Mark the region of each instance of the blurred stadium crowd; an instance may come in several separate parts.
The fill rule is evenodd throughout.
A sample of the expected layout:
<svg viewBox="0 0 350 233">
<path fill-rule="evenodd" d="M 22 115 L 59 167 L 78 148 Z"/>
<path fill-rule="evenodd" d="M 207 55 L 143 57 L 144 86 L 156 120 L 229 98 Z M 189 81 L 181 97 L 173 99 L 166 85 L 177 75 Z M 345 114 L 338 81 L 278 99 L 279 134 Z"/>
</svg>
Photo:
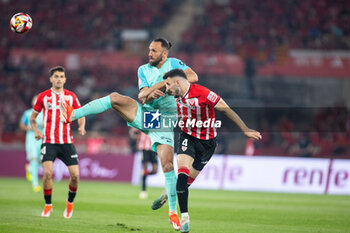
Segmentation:
<svg viewBox="0 0 350 233">
<path fill-rule="evenodd" d="M 340 0 L 336 1 L 328 0 L 315 1 L 315 0 L 296 1 L 292 0 L 284 1 L 276 1 L 270 0 L 262 2 L 258 0 L 252 0 L 250 1 L 238 0 L 233 1 L 225 0 L 212 1 L 207 7 L 205 14 L 197 18 L 194 25 L 183 34 L 182 47 L 188 51 L 204 51 L 202 50 L 241 52 L 247 48 L 252 52 L 267 51 L 269 55 L 274 50 L 280 47 L 287 47 L 301 49 L 335 49 L 348 50 L 350 47 L 349 35 L 350 37 L 350 6 L 349 2 Z"/>
<path fill-rule="evenodd" d="M 343 50 L 348 51 L 350 47 L 350 2 L 338 0 L 311 0 L 265 1 L 263 5 L 259 0 L 215 0 L 206 2 L 203 14 L 194 16 L 193 24 L 183 33 L 176 52 L 188 65 L 193 66 L 192 54 L 203 52 L 217 53 L 222 52 L 236 54 L 244 60 L 244 68 L 241 74 L 235 76 L 201 72 L 200 81 L 229 100 L 248 97 L 238 91 L 244 86 L 251 89 L 254 82 L 254 88 L 248 96 L 251 102 L 266 102 L 265 93 L 259 92 L 271 81 L 261 81 L 260 77 L 254 77 L 254 81 L 242 82 L 246 77 L 257 76 L 254 67 L 266 63 L 279 63 L 278 58 L 292 49 Z M 49 49 L 72 50 L 93 50 L 126 53 L 120 33 L 124 29 L 147 29 L 151 39 L 176 11 L 184 0 L 176 4 L 169 0 L 156 0 L 151 2 L 144 0 L 114 1 L 110 0 L 87 1 L 77 0 L 72 4 L 68 1 L 57 0 L 51 1 L 0 0 L 1 25 L 6 25 L 13 14 L 23 10 L 33 17 L 33 30 L 25 35 L 17 35 L 4 26 L 0 28 L 0 48 L 0 98 L 4 101 L 0 101 L 0 133 L 2 142 L 11 142 L 23 139 L 23 133 L 18 132 L 18 123 L 23 111 L 29 107 L 33 95 L 49 87 L 48 76 L 49 62 L 39 56 L 25 57 L 15 60 L 11 55 L 14 49 L 30 49 L 44 52 Z M 263 140 L 255 145 L 255 154 L 303 156 L 347 156 L 350 152 L 349 116 L 347 117 L 347 131 L 336 129 L 332 132 L 296 132 L 289 117 L 275 120 L 263 119 L 258 123 L 258 130 L 263 131 Z M 119 62 L 113 68 L 97 64 L 83 64 L 78 69 L 68 70 L 66 88 L 75 91 L 82 104 L 100 96 L 115 91 L 135 98 L 138 92 L 136 72 L 138 66 L 120 69 Z M 97 116 L 88 117 L 87 129 L 95 135 L 104 135 L 105 143 L 120 146 L 127 146 L 128 129 L 120 117 L 111 111 Z M 245 140 L 242 147 L 242 135 L 238 136 L 234 133 L 222 133 L 219 139 L 221 143 L 218 153 L 231 154 L 244 153 Z M 290 85 L 287 99 L 277 90 L 268 97 L 279 104 L 292 102 L 293 96 L 299 97 L 305 93 L 297 86 Z M 320 128 L 325 124 L 335 124 L 339 119 L 337 113 L 331 109 L 327 112 L 320 112 L 313 117 Z M 137 56 L 139 60 L 146 62 L 147 49 Z M 77 143 L 87 144 L 87 139 L 77 137 Z M 281 77 L 275 84 L 292 77 Z M 221 81 L 213 81 L 214 77 L 221 77 Z M 345 98 L 337 101 L 347 102 Z M 185 59 L 180 55 L 185 53 Z"/>
<path fill-rule="evenodd" d="M 72 2 L 64 0 L 43 1 L 39 0 L 30 1 L 22 0 L 17 1 L 3 0 L 0 4 L 1 8 L 0 12 L 4 15 L 8 16 L 23 9 L 31 15 L 36 32 L 36 36 L 28 36 L 18 39 L 18 35 L 14 34 L 6 28 L 2 27 L 0 33 L 5 36 L 1 44 L 5 48 L 12 47 L 21 47 L 43 49 L 53 48 L 68 49 L 120 49 L 120 31 L 127 28 L 152 30 L 163 25 L 166 20 L 171 14 L 176 6 L 168 0 L 156 0 L 149 4 L 149 2 L 144 0 L 128 0 L 127 3 L 123 1 L 102 0 L 85 2 L 84 0 L 79 0 Z M 8 24 L 6 17 L 1 17 L 2 25 Z M 25 40 L 20 46 L 18 43 Z"/>
<path fill-rule="evenodd" d="M 267 0 L 263 4 L 257 0 L 246 1 L 242 0 L 218 0 L 210 2 L 206 7 L 203 15 L 197 16 L 192 26 L 182 36 L 181 50 L 188 52 L 195 51 L 218 51 L 239 52 L 244 46 L 256 50 L 266 50 L 271 51 L 281 46 L 302 49 L 337 49 L 346 50 L 350 49 L 350 5 L 348 1 L 338 0 L 310 0 L 298 1 L 294 0 L 280 1 Z M 64 0 L 43 1 L 39 0 L 28 1 L 24 0 L 13 1 L 9 0 L 1 0 L 1 16 L 9 16 L 21 9 L 25 9 L 32 16 L 35 28 L 39 36 L 28 36 L 22 39 L 25 43 L 18 44 L 18 37 L 6 28 L 1 28 L 1 34 L 7 36 L 2 38 L 1 44 L 3 48 L 23 46 L 29 48 L 45 49 L 49 48 L 82 49 L 120 49 L 120 30 L 128 28 L 137 29 L 145 29 L 154 32 L 166 22 L 183 0 L 177 1 L 175 5 L 169 0 L 154 0 L 151 5 L 147 0 L 129 0 L 127 4 L 123 1 L 102 0 L 86 2 L 82 0 L 71 2 Z M 1 17 L 2 25 L 7 25 L 8 17 Z"/>
</svg>

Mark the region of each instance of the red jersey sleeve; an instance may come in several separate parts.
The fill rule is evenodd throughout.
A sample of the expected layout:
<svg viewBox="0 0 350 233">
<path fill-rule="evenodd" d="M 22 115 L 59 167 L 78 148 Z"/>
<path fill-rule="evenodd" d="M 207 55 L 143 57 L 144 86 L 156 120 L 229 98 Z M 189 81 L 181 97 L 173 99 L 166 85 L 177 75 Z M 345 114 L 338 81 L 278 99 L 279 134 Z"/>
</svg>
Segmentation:
<svg viewBox="0 0 350 233">
<path fill-rule="evenodd" d="M 206 97 L 206 102 L 209 106 L 214 107 L 215 107 L 216 104 L 220 101 L 221 97 L 214 92 L 209 90 L 208 88 L 205 93 Z"/>
<path fill-rule="evenodd" d="M 77 109 L 81 107 L 81 105 L 77 97 L 74 93 L 72 93 L 73 99 L 73 106 L 72 104 L 73 109 Z"/>
<path fill-rule="evenodd" d="M 43 104 L 44 94 L 42 93 L 41 92 L 38 96 L 36 101 L 33 107 L 34 110 L 39 113 L 39 111 L 40 113 L 43 107 Z"/>
</svg>

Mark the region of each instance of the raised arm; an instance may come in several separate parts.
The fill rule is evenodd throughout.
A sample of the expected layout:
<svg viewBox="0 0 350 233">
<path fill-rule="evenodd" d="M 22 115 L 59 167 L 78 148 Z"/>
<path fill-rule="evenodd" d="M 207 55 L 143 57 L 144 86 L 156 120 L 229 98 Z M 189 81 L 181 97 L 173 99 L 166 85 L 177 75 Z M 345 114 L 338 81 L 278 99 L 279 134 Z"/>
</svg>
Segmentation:
<svg viewBox="0 0 350 233">
<path fill-rule="evenodd" d="M 155 99 L 157 99 L 153 97 L 165 96 L 163 95 L 166 95 L 162 92 L 166 89 L 165 88 L 166 81 L 164 80 L 150 87 L 145 87 L 140 90 L 138 97 L 142 103 L 146 103 L 151 102 Z M 156 90 L 160 90 L 153 93 L 157 95 L 152 96 L 150 94 Z"/>
<path fill-rule="evenodd" d="M 183 71 L 186 73 L 187 78 L 190 83 L 194 83 L 198 81 L 198 76 L 191 68 L 187 68 L 187 69 Z"/>
<path fill-rule="evenodd" d="M 238 115 L 238 114 L 229 107 L 223 99 L 220 99 L 218 103 L 216 104 L 215 109 L 222 112 L 232 121 L 238 126 L 247 137 L 252 138 L 258 140 L 262 138 L 261 134 L 259 132 L 249 128 L 247 126 L 243 121 Z"/>
</svg>

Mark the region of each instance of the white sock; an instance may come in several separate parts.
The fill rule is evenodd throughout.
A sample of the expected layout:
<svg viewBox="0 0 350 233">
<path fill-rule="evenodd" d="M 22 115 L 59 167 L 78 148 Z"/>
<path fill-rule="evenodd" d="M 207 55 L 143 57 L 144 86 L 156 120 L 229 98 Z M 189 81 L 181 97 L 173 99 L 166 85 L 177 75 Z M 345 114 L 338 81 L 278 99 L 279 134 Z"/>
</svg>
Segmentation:
<svg viewBox="0 0 350 233">
<path fill-rule="evenodd" d="M 181 213 L 181 218 L 183 218 L 187 217 L 188 218 L 189 217 L 188 212 L 183 212 L 185 213 Z"/>
</svg>

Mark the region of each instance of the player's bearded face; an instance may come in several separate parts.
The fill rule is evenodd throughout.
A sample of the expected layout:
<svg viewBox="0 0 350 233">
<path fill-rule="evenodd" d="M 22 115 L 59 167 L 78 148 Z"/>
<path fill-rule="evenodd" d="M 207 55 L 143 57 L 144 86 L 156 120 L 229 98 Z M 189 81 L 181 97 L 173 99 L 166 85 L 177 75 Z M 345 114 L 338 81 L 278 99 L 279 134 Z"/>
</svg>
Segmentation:
<svg viewBox="0 0 350 233">
<path fill-rule="evenodd" d="M 164 60 L 162 59 L 166 59 L 167 54 L 165 49 L 162 46 L 160 42 L 152 42 L 149 47 L 149 55 L 148 53 L 149 60 L 149 64 L 153 66 L 156 66 Z"/>
<path fill-rule="evenodd" d="M 168 79 L 168 81 L 166 85 L 166 91 L 168 95 L 171 95 L 177 97 L 175 98 L 179 97 L 180 89 L 180 88 L 176 82 L 174 80 Z"/>
<path fill-rule="evenodd" d="M 150 65 L 155 66 L 156 66 L 162 61 L 162 57 L 163 57 L 161 53 L 158 57 L 150 56 L 149 57 L 149 61 Z"/>
</svg>

